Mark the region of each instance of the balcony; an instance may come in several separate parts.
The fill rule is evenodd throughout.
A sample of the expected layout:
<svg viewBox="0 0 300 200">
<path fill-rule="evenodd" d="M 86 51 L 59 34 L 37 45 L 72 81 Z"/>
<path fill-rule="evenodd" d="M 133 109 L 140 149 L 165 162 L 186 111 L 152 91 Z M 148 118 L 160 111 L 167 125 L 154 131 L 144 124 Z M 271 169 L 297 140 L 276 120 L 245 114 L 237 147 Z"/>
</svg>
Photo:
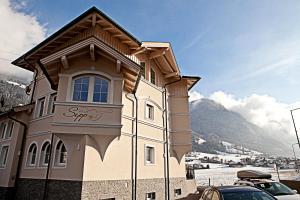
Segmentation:
<svg viewBox="0 0 300 200">
<path fill-rule="evenodd" d="M 108 104 L 85 103 L 71 102 L 55 102 L 55 110 L 52 124 L 52 128 L 53 132 L 58 133 L 84 134 L 97 135 L 110 135 L 119 136 L 121 133 L 121 121 L 122 105 Z"/>
</svg>

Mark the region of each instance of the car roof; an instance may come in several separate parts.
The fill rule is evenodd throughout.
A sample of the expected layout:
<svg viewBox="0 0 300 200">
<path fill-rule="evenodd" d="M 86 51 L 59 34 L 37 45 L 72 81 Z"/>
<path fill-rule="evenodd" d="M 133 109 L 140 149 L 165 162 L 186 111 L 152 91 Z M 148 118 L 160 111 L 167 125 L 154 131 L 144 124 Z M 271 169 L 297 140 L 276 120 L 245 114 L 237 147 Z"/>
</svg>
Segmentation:
<svg viewBox="0 0 300 200">
<path fill-rule="evenodd" d="M 236 181 L 239 182 L 251 182 L 255 184 L 262 183 L 268 183 L 277 182 L 271 179 L 242 179 L 240 180 Z"/>
<path fill-rule="evenodd" d="M 222 193 L 226 193 L 239 192 L 260 192 L 261 190 L 254 187 L 246 186 L 220 186 L 216 188 Z"/>
</svg>

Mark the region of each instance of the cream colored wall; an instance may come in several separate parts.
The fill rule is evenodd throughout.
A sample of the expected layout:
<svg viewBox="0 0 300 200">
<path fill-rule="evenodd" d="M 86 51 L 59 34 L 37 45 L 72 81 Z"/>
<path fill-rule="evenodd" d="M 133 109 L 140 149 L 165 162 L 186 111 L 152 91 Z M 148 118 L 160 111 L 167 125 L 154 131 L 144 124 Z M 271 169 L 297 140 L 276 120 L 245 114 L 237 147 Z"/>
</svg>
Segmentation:
<svg viewBox="0 0 300 200">
<path fill-rule="evenodd" d="M 82 180 L 82 170 L 85 141 L 84 140 L 84 136 L 74 136 L 67 138 L 63 137 L 59 134 L 55 134 L 54 137 L 52 151 L 49 175 L 49 179 L 77 180 Z M 22 178 L 41 179 L 46 179 L 47 166 L 41 165 L 41 148 L 45 141 L 51 141 L 51 134 L 44 132 L 46 133 L 41 133 L 31 137 L 28 137 L 26 142 L 25 149 L 25 155 L 22 166 L 21 175 Z M 54 162 L 56 145 L 59 140 L 63 141 L 66 147 L 68 154 L 67 163 L 66 167 L 60 167 L 56 166 Z M 28 153 L 30 145 L 34 143 L 37 145 L 37 155 L 36 164 L 33 166 L 28 165 Z"/>
<path fill-rule="evenodd" d="M 36 142 L 38 146 L 38 159 L 40 156 L 40 151 L 43 143 L 47 140 L 51 140 L 51 133 L 56 134 L 54 146 L 59 137 L 63 140 L 68 150 L 68 162 L 66 168 L 58 168 L 51 165 L 49 178 L 54 179 L 81 180 L 109 180 L 130 179 L 132 175 L 131 173 L 132 161 L 132 137 L 134 133 L 135 127 L 134 119 L 135 115 L 132 102 L 126 98 L 126 94 L 123 90 L 123 78 L 122 74 L 116 71 L 116 63 L 104 57 L 97 57 L 96 62 L 92 62 L 87 54 L 69 60 L 69 69 L 65 69 L 61 67 L 59 79 L 57 103 L 54 115 L 46 115 L 40 118 L 36 118 L 36 108 L 30 118 L 28 134 L 26 145 L 26 155 L 23 161 L 23 167 L 25 167 L 21 172 L 21 177 L 26 178 L 40 178 L 44 179 L 46 175 L 46 168 L 38 165 L 34 167 L 26 167 L 27 153 L 29 146 L 32 142 Z M 137 90 L 138 104 L 138 178 L 142 179 L 147 178 L 164 178 L 164 150 L 163 145 L 164 141 L 163 122 L 163 91 L 162 84 L 166 82 L 161 73 L 154 63 L 147 61 L 146 70 L 149 73 L 150 66 L 154 67 L 158 83 L 156 87 L 148 81 L 150 74 L 146 75 L 146 79 L 142 79 Z M 112 129 L 97 127 L 98 123 L 89 122 L 89 119 L 83 120 L 81 124 L 72 123 L 70 126 L 66 124 L 72 122 L 62 116 L 71 106 L 87 107 L 94 109 L 102 107 L 100 104 L 71 102 L 72 76 L 82 73 L 99 73 L 110 77 L 113 88 L 113 92 L 110 104 L 121 106 L 119 111 L 107 118 L 104 124 L 119 124 L 123 126 Z M 45 112 L 48 108 L 50 94 L 56 91 L 51 90 L 47 79 L 40 75 L 36 84 L 36 90 L 34 96 L 34 100 L 46 96 L 46 103 Z M 185 166 L 183 157 L 179 164 L 175 157 L 170 157 L 170 177 L 185 177 Z M 155 161 L 154 165 L 147 165 L 145 162 L 145 145 L 149 145 L 155 147 Z M 150 120 L 145 117 L 145 108 L 146 102 L 154 106 L 154 119 Z M 129 98 L 135 101 L 132 95 L 128 94 Z M 57 63 L 52 63 L 53 67 L 61 64 Z M 108 138 L 109 135 L 113 135 L 112 137 Z"/>
<path fill-rule="evenodd" d="M 19 153 L 23 135 L 24 131 L 24 126 L 19 124 L 19 123 L 14 122 L 14 124 L 12 132 L 12 137 L 4 140 L 0 139 L 0 149 L 2 145 L 9 145 L 9 148 L 5 167 L 4 168 L 0 168 L 0 186 L 5 187 L 13 187 L 15 181 L 17 169 Z M 17 115 L 13 115 L 12 117 L 17 119 L 26 123 L 28 116 L 25 114 L 19 114 Z M 4 121 L 8 122 L 6 121 L 10 120 L 6 118 L 1 120 L 0 123 Z"/>
</svg>

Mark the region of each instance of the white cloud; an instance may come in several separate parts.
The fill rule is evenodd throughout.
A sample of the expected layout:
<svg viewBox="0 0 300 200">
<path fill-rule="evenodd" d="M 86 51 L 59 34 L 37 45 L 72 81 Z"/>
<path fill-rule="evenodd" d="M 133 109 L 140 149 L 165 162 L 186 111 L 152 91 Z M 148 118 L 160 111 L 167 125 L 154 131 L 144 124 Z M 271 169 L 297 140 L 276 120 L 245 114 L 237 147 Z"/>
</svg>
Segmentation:
<svg viewBox="0 0 300 200">
<path fill-rule="evenodd" d="M 229 110 L 234 111 L 242 115 L 244 118 L 262 128 L 272 134 L 277 135 L 287 134 L 291 137 L 295 137 L 295 132 L 292 123 L 290 111 L 291 109 L 300 107 L 300 101 L 293 104 L 287 104 L 279 102 L 274 98 L 268 95 L 264 95 L 252 94 L 251 96 L 243 98 L 237 98 L 230 94 L 227 94 L 222 91 L 218 91 L 211 94 L 208 98 L 222 105 Z M 295 110 L 293 113 L 295 120 L 298 132 L 300 133 L 300 110 Z M 194 90 L 193 95 L 194 97 L 201 96 L 202 99 L 204 97 Z"/>
<path fill-rule="evenodd" d="M 191 102 L 195 100 L 198 100 L 204 98 L 204 96 L 200 94 L 200 93 L 196 91 L 191 91 L 193 92 L 189 92 L 189 101 Z"/>
<path fill-rule="evenodd" d="M 10 64 L 10 62 L 23 54 L 45 38 L 46 31 L 44 27 L 37 20 L 35 16 L 24 13 L 19 10 L 26 6 L 26 2 L 22 1 L 18 3 L 7 0 L 0 0 L 0 23 L 1 27 L 0 36 L 0 74 L 8 74 L 20 76 L 24 78 L 30 79 L 31 73 L 27 71 L 14 66 Z"/>
</svg>

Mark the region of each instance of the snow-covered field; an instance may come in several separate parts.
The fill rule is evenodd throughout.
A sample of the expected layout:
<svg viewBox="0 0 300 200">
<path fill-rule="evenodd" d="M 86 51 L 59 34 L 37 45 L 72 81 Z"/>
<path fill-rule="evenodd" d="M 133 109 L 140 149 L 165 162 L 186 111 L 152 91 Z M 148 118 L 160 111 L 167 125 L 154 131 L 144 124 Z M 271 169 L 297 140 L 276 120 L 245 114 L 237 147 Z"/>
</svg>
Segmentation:
<svg viewBox="0 0 300 200">
<path fill-rule="evenodd" d="M 204 185 L 209 185 L 209 178 L 210 180 L 210 184 L 213 185 L 217 186 L 222 185 L 232 185 L 237 179 L 237 171 L 242 170 L 250 169 L 253 170 L 257 170 L 270 173 L 272 174 L 272 179 L 277 180 L 278 180 L 278 176 L 275 170 L 271 168 L 267 168 L 259 167 L 248 166 L 241 168 L 230 168 L 220 164 L 208 164 L 212 167 L 209 169 L 195 170 L 195 177 L 197 185 L 201 186 Z M 295 170 L 281 170 L 280 169 L 279 174 L 280 179 L 289 179 L 293 178 L 297 176 Z"/>
</svg>

